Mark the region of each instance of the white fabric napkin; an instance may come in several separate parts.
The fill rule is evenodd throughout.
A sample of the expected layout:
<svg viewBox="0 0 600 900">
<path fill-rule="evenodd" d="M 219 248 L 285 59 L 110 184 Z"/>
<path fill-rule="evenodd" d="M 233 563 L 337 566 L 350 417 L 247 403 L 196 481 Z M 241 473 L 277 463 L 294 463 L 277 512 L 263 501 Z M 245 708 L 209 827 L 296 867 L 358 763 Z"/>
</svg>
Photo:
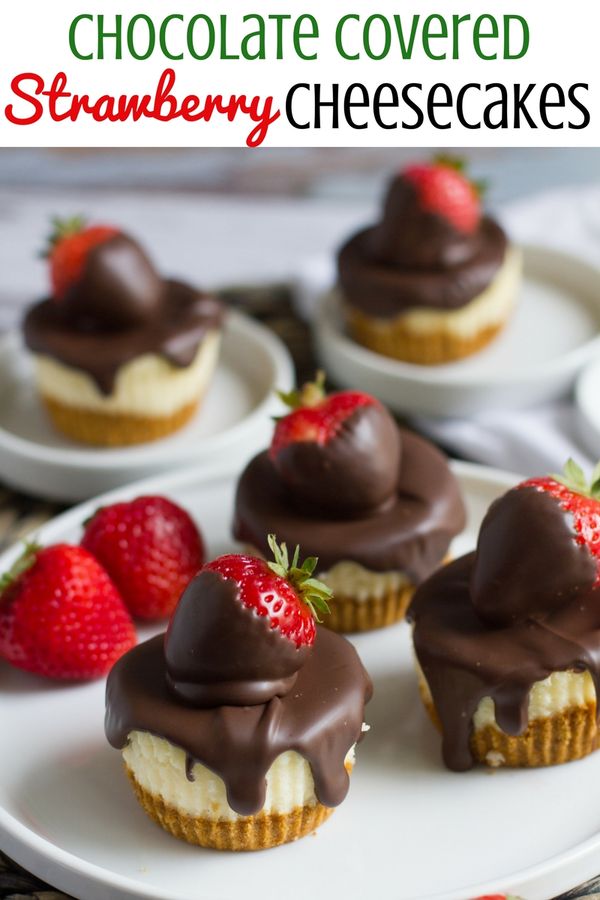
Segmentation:
<svg viewBox="0 0 600 900">
<path fill-rule="evenodd" d="M 526 476 L 540 475 L 560 471 L 569 457 L 573 458 L 589 473 L 597 460 L 593 460 L 586 445 L 580 440 L 576 409 L 571 401 L 565 400 L 547 404 L 530 410 L 512 410 L 488 412 L 469 419 L 449 419 L 413 418 L 412 423 L 416 429 L 432 438 L 453 453 L 471 460 Z M 596 456 L 600 459 L 600 446 Z"/>
</svg>

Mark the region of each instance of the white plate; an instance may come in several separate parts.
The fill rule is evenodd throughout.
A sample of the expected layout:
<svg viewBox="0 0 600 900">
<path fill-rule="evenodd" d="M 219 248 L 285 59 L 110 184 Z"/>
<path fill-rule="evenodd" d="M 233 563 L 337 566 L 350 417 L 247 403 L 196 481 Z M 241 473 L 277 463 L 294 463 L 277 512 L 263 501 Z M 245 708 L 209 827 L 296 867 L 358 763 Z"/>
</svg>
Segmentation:
<svg viewBox="0 0 600 900">
<path fill-rule="evenodd" d="M 89 448 L 61 436 L 52 427 L 41 405 L 34 385 L 32 363 L 17 334 L 5 335 L 0 341 L 0 477 L 7 483 L 27 492 L 53 499 L 72 501 L 81 500 L 152 474 L 201 461 L 207 463 L 228 460 L 239 465 L 269 441 L 272 428 L 271 416 L 281 407 L 274 393 L 276 389 L 289 390 L 294 384 L 293 366 L 287 349 L 269 329 L 236 312 L 230 312 L 227 318 L 219 364 L 202 406 L 192 421 L 174 435 L 158 441 L 126 448 L 112 449 Z"/>
<path fill-rule="evenodd" d="M 458 775 L 442 768 L 439 738 L 420 703 L 413 667 L 408 627 L 400 625 L 355 638 L 355 644 L 374 679 L 375 694 L 366 714 L 372 729 L 359 748 L 349 796 L 317 835 L 263 854 L 226 854 L 193 848 L 169 836 L 145 817 L 127 785 L 119 754 L 108 746 L 103 735 L 104 683 L 56 688 L 1 664 L 2 736 L 0 743 L 0 847 L 27 868 L 83 900 L 117 900 L 134 897 L 192 900 L 276 900 L 306 900 L 307 892 L 318 900 L 328 897 L 460 900 L 493 891 L 509 891 L 542 900 L 600 872 L 600 752 L 578 762 L 549 769 L 491 772 L 482 768 Z M 60 516 L 39 532 L 42 541 L 77 540 L 82 520 L 100 503 L 146 491 L 163 491 L 184 503 L 203 525 L 212 555 L 232 545 L 228 537 L 234 482 L 226 472 L 189 471 L 172 476 L 162 476 L 88 503 Z M 452 548 L 458 554 L 472 547 L 478 525 L 489 503 L 515 482 L 514 476 L 467 464 L 455 466 L 470 510 L 468 528 Z M 18 551 L 17 547 L 0 559 L 3 571 Z"/>
<path fill-rule="evenodd" d="M 316 336 L 320 358 L 329 375 L 340 384 L 362 388 L 376 395 L 397 412 L 439 416 L 463 416 L 494 408 L 520 408 L 553 398 L 566 392 L 583 366 L 600 352 L 600 270 L 573 256 L 553 250 L 530 246 L 524 248 L 524 280 L 515 312 L 502 333 L 487 347 L 465 360 L 440 366 L 421 366 L 392 360 L 360 346 L 346 335 L 339 300 L 334 292 L 323 298 L 316 319 Z"/>
</svg>

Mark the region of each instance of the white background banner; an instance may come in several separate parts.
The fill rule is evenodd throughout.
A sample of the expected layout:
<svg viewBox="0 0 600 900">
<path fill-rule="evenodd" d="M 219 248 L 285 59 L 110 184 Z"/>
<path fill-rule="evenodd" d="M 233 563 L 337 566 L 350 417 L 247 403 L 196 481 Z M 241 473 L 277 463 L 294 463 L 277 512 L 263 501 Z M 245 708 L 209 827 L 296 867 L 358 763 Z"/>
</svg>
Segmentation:
<svg viewBox="0 0 600 900">
<path fill-rule="evenodd" d="M 279 0 L 270 4 L 260 0 L 142 0 L 134 5 L 123 0 L 59 0 L 55 3 L 23 0 L 3 4 L 0 32 L 0 144 L 6 146 L 399 146 L 600 146 L 598 39 L 600 31 L 600 5 L 584 0 L 559 5 L 533 0 L 450 0 L 364 3 L 353 0 Z"/>
</svg>

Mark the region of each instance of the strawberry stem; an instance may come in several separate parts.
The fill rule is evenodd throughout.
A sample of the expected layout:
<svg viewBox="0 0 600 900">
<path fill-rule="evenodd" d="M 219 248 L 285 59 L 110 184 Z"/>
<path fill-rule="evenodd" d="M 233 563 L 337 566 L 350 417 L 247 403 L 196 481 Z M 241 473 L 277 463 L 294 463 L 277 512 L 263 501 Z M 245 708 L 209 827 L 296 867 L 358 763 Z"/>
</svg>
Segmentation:
<svg viewBox="0 0 600 900">
<path fill-rule="evenodd" d="M 300 549 L 297 544 L 290 564 L 287 546 L 284 541 L 279 545 L 274 534 L 268 534 L 268 543 L 275 561 L 268 562 L 269 568 L 277 575 L 289 581 L 304 602 L 309 608 L 312 615 L 318 623 L 323 622 L 319 614 L 328 614 L 330 610 L 327 600 L 333 595 L 331 589 L 325 584 L 317 579 L 312 577 L 318 563 L 318 557 L 309 557 L 300 564 Z"/>
<path fill-rule="evenodd" d="M 466 162 L 464 158 L 448 154 L 442 152 L 434 155 L 433 161 L 435 165 L 444 166 L 452 169 L 461 173 L 464 173 L 466 168 Z"/>
<path fill-rule="evenodd" d="M 52 227 L 52 231 L 48 237 L 46 249 L 42 253 L 42 257 L 47 258 L 51 253 L 56 244 L 65 238 L 80 233 L 86 226 L 86 219 L 81 214 L 67 218 L 54 217 L 51 219 Z"/>
<path fill-rule="evenodd" d="M 570 490 L 574 492 L 592 499 L 600 500 L 600 462 L 597 463 L 592 472 L 589 482 L 581 466 L 570 457 L 565 464 L 562 473 L 553 473 L 549 476 Z"/>
<path fill-rule="evenodd" d="M 317 407 L 325 398 L 325 383 L 326 377 L 324 371 L 318 370 L 315 375 L 314 381 L 305 383 L 300 389 L 296 389 L 289 392 L 278 391 L 277 395 L 282 402 L 292 410 L 308 407 Z"/>
<path fill-rule="evenodd" d="M 435 155 L 433 160 L 434 164 L 450 168 L 460 173 L 469 181 L 477 196 L 480 200 L 488 190 L 489 184 L 486 180 L 474 180 L 469 177 L 467 173 L 467 164 L 464 158 L 451 155 L 451 154 L 440 153 Z"/>
</svg>

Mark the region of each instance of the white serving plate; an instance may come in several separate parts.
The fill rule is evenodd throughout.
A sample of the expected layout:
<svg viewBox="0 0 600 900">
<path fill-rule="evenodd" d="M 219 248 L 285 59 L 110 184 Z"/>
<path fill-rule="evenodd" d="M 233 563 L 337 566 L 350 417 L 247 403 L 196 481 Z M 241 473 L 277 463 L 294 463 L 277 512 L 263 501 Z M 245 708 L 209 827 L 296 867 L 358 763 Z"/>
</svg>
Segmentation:
<svg viewBox="0 0 600 900">
<path fill-rule="evenodd" d="M 290 390 L 294 380 L 293 366 L 287 349 L 269 329 L 236 312 L 229 312 L 225 326 L 220 361 L 204 401 L 195 417 L 177 433 L 158 441 L 125 448 L 97 449 L 73 442 L 53 429 L 38 398 L 33 379 L 32 362 L 18 334 L 6 334 L 0 340 L 0 476 L 3 481 L 25 492 L 60 501 L 78 501 L 156 473 L 199 462 L 212 463 L 226 460 L 239 465 L 269 441 L 272 430 L 271 416 L 281 408 L 275 394 L 276 389 Z"/>
<path fill-rule="evenodd" d="M 372 729 L 359 748 L 348 797 L 317 835 L 262 854 L 227 854 L 191 847 L 169 836 L 147 818 L 134 800 L 121 767 L 120 754 L 108 746 L 103 735 L 104 683 L 57 687 L 0 664 L 1 720 L 0 763 L 0 847 L 28 869 L 82 900 L 119 900 L 136 897 L 181 900 L 262 900 L 342 897 L 346 900 L 392 897 L 396 900 L 463 900 L 488 892 L 509 891 L 533 900 L 543 900 L 600 872 L 600 753 L 579 762 L 547 769 L 517 771 L 477 769 L 457 775 L 442 768 L 439 738 L 419 701 L 407 625 L 402 624 L 353 639 L 374 680 L 375 694 L 365 716 Z M 82 522 L 97 505 L 147 492 L 163 492 L 185 504 L 203 526 L 211 555 L 232 547 L 229 537 L 234 481 L 229 471 L 199 469 L 162 476 L 96 499 L 61 515 L 39 531 L 40 541 L 78 540 Z M 481 518 L 491 501 L 515 482 L 516 476 L 468 464 L 455 464 L 468 505 L 468 527 L 452 549 L 457 554 L 472 548 Z M 0 571 L 7 567 L 19 551 L 15 547 L 0 559 Z"/>
<path fill-rule="evenodd" d="M 528 246 L 524 249 L 524 279 L 514 314 L 503 332 L 483 350 L 464 360 L 439 366 L 421 366 L 392 360 L 360 346 L 346 334 L 339 298 L 334 291 L 323 298 L 316 315 L 315 330 L 320 360 L 332 379 L 345 386 L 360 387 L 374 394 L 398 413 L 438 416 L 464 416 L 496 408 L 521 408 L 560 396 L 568 391 L 584 365 L 600 354 L 600 270 L 575 256 L 540 247 Z"/>
</svg>

